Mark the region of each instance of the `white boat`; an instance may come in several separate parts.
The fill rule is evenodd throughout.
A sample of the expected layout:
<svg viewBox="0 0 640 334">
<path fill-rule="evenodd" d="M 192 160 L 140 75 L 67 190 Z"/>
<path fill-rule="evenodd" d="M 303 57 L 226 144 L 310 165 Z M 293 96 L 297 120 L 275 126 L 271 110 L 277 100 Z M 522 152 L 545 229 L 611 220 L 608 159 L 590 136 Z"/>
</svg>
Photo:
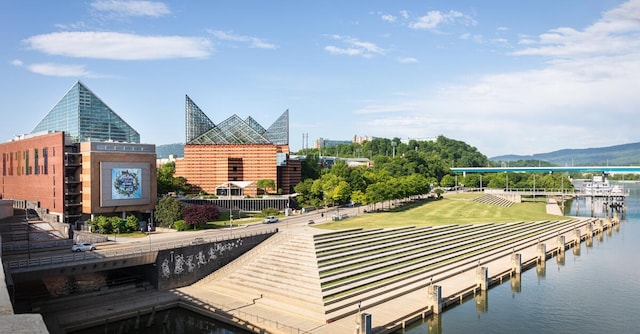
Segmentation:
<svg viewBox="0 0 640 334">
<path fill-rule="evenodd" d="M 594 176 L 590 182 L 584 182 L 582 190 L 583 194 L 587 196 L 602 197 L 621 196 L 625 196 L 624 189 L 617 184 L 611 185 L 607 179 L 603 176 Z"/>
</svg>

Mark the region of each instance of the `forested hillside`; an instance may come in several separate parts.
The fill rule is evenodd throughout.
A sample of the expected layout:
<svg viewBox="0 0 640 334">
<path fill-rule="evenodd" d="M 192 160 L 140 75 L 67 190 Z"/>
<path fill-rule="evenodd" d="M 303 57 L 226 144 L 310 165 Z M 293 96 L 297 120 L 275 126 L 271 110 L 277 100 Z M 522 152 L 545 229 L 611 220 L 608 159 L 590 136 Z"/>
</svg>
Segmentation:
<svg viewBox="0 0 640 334">
<path fill-rule="evenodd" d="M 625 144 L 607 147 L 580 149 L 565 149 L 553 152 L 530 155 L 506 155 L 493 157 L 489 160 L 496 161 L 536 160 L 542 160 L 556 165 L 565 166 L 610 165 L 636 165 L 640 164 L 640 143 Z"/>
</svg>

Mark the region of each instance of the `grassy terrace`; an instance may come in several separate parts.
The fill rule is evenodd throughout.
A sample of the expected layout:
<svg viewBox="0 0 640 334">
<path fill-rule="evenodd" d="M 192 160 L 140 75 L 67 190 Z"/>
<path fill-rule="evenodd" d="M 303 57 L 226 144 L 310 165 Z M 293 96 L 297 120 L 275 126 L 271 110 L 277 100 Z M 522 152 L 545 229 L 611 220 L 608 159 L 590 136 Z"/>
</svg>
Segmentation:
<svg viewBox="0 0 640 334">
<path fill-rule="evenodd" d="M 385 285 L 405 279 L 412 281 L 412 276 L 422 274 L 456 261 L 494 250 L 539 234 L 551 231 L 566 224 L 566 218 L 546 214 L 546 204 L 542 201 L 518 203 L 508 207 L 475 202 L 482 194 L 462 194 L 445 194 L 444 199 L 415 202 L 395 208 L 387 212 L 364 214 L 346 220 L 316 225 L 316 227 L 332 230 L 363 229 L 360 233 L 349 231 L 343 235 L 337 234 L 316 239 L 316 248 L 325 303 L 331 303 L 365 291 L 384 289 Z M 381 228 L 393 228 L 397 230 L 376 230 Z M 409 226 L 416 228 L 402 229 Z"/>
<path fill-rule="evenodd" d="M 465 193 L 457 194 L 445 194 L 442 200 L 432 200 L 411 204 L 395 209 L 390 212 L 384 212 L 372 214 L 361 214 L 355 217 L 340 221 L 316 225 L 319 228 L 336 230 L 350 228 L 388 228 L 404 226 L 427 226 L 457 224 L 471 224 L 476 223 L 556 220 L 558 216 L 546 214 L 546 204 L 539 202 L 516 203 L 509 207 L 504 207 L 474 202 L 473 199 L 481 197 L 483 194 L 469 194 Z M 389 203 L 384 203 L 386 209 Z"/>
</svg>

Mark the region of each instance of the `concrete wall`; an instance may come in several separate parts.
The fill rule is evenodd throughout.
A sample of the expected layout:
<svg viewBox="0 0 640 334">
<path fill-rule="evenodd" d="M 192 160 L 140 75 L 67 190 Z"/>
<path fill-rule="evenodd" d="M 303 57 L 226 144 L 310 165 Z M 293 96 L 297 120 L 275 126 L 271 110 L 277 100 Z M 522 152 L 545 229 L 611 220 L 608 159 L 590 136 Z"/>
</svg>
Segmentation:
<svg viewBox="0 0 640 334">
<path fill-rule="evenodd" d="M 41 334 L 49 333 L 42 317 L 40 314 L 14 314 L 14 310 L 5 280 L 5 274 L 2 262 L 0 260 L 0 333 L 43 333 Z M 0 250 L 2 242 L 0 238 Z"/>
<path fill-rule="evenodd" d="M 237 258 L 274 234 L 275 233 L 263 234 L 235 239 L 196 245 L 169 250 L 164 250 L 159 252 L 155 263 L 157 284 L 155 284 L 159 290 L 163 290 L 181 287 L 189 285 L 207 276 Z"/>
</svg>

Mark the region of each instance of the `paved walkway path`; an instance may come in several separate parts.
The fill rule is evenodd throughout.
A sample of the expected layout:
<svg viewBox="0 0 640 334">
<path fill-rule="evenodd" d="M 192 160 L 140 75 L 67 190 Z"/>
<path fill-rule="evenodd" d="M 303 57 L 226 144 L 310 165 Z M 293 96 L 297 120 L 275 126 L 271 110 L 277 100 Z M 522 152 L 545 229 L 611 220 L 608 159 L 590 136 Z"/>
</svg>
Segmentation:
<svg viewBox="0 0 640 334">
<path fill-rule="evenodd" d="M 253 323 L 265 329 L 271 333 L 310 333 L 321 334 L 356 333 L 357 321 L 357 315 L 350 316 L 328 323 L 323 323 L 294 315 L 293 310 L 269 308 L 263 305 L 243 302 L 233 297 L 209 290 L 206 286 L 194 286 L 177 289 L 178 292 L 194 302 L 215 307 L 232 314 L 236 317 Z M 368 307 L 366 299 L 361 302 L 361 311 L 372 315 L 374 333 L 383 333 L 402 325 L 404 319 L 430 312 L 430 308 L 427 300 L 427 288 L 423 288 L 379 305 Z M 466 295 L 476 287 L 475 276 L 477 265 L 471 265 L 464 268 L 458 268 L 451 272 L 447 272 L 433 276 L 433 283 L 442 287 L 443 301 L 457 300 L 460 294 Z M 487 262 L 481 262 L 481 265 L 488 268 L 489 277 L 508 275 L 511 268 L 511 251 L 503 255 Z M 522 264 L 538 257 L 536 245 L 532 244 L 516 251 L 521 254 Z M 545 245 L 547 252 L 552 252 L 557 247 L 555 237 L 539 241 Z M 573 239 L 573 231 L 563 234 L 567 242 Z M 584 235 L 584 226 L 582 230 Z"/>
</svg>

